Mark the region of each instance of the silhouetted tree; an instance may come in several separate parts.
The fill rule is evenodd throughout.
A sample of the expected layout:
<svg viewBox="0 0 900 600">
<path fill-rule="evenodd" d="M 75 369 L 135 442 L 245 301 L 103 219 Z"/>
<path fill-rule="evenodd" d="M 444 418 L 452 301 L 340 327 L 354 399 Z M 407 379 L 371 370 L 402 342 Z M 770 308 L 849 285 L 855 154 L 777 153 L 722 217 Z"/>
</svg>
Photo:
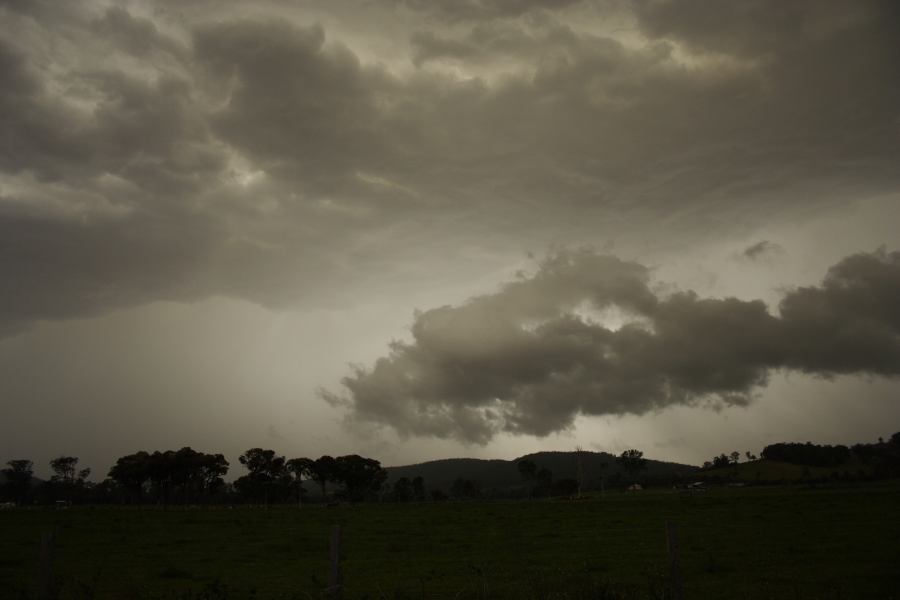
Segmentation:
<svg viewBox="0 0 900 600">
<path fill-rule="evenodd" d="M 824 467 L 831 467 L 838 466 L 848 461 L 850 457 L 850 449 L 843 445 L 831 446 L 827 445 L 823 446 L 817 445 L 808 442 L 804 444 L 798 443 L 779 443 L 766 446 L 762 452 L 762 457 L 768 460 L 772 460 L 807 466 Z"/>
<path fill-rule="evenodd" d="M 156 496 L 156 503 L 168 507 L 170 496 L 170 490 L 172 483 L 174 451 L 155 451 L 147 458 L 147 468 L 151 491 Z"/>
<path fill-rule="evenodd" d="M 298 507 L 302 507 L 302 497 L 306 490 L 302 487 L 302 482 L 304 478 L 310 479 L 310 466 L 313 461 L 307 458 L 293 458 L 286 462 L 287 471 L 291 474 L 294 485 L 297 491 L 297 499 Z"/>
<path fill-rule="evenodd" d="M 122 488 L 130 498 L 137 502 L 141 502 L 145 491 L 149 491 L 155 502 L 166 506 L 180 495 L 181 502 L 188 504 L 223 490 L 225 486 L 224 477 L 228 473 L 229 464 L 222 454 L 209 454 L 184 447 L 177 451 L 155 451 L 151 454 L 143 451 L 120 457 L 109 472 L 108 477 Z M 111 490 L 108 484 L 105 488 Z"/>
<path fill-rule="evenodd" d="M 646 468 L 646 461 L 643 457 L 643 452 L 635 449 L 628 449 L 630 450 L 623 451 L 616 461 L 629 473 L 632 483 L 636 482 L 638 473 L 642 470 Z"/>
<path fill-rule="evenodd" d="M 378 492 L 387 478 L 387 473 L 381 466 L 379 461 L 357 455 L 348 455 L 335 458 L 336 479 L 345 485 L 347 497 L 352 501 L 361 501 Z"/>
<path fill-rule="evenodd" d="M 729 460 L 728 456 L 723 453 L 718 456 L 714 457 L 712 463 L 713 467 L 716 468 L 725 467 L 729 465 Z"/>
<path fill-rule="evenodd" d="M 145 450 L 136 453 L 120 457 L 109 471 L 108 477 L 124 488 L 134 499 L 137 503 L 141 503 L 145 484 L 150 480 L 149 455 Z"/>
<path fill-rule="evenodd" d="M 194 476 L 196 480 L 200 482 L 202 489 L 207 493 L 212 493 L 216 492 L 224 487 L 224 477 L 229 469 L 230 465 L 222 453 L 210 454 L 201 453 L 194 459 Z"/>
<path fill-rule="evenodd" d="M 50 461 L 50 466 L 54 473 L 51 477 L 50 482 L 43 487 L 43 492 L 49 495 L 51 500 L 63 499 L 71 501 L 80 497 L 86 485 L 86 481 L 90 474 L 90 468 L 77 470 L 78 457 L 66 456 L 61 456 Z"/>
<path fill-rule="evenodd" d="M 327 500 L 327 493 L 326 486 L 329 481 L 334 482 L 340 481 L 336 459 L 328 455 L 324 455 L 319 458 L 314 460 L 307 459 L 306 467 L 309 478 L 318 484 L 321 490 L 323 501 Z"/>
<path fill-rule="evenodd" d="M 58 481 L 66 484 L 70 484 L 74 483 L 76 476 L 76 467 L 79 460 L 77 457 L 67 456 L 61 456 L 50 461 L 50 466 L 54 473 L 50 480 Z"/>
<path fill-rule="evenodd" d="M 168 452 L 161 454 L 164 458 L 163 466 L 168 472 L 168 480 L 175 486 L 181 490 L 183 503 L 188 504 L 192 498 L 197 498 L 220 489 L 224 484 L 224 476 L 228 471 L 229 464 L 222 454 L 208 454 L 194 450 L 189 447 L 185 447 L 175 452 Z"/>
<path fill-rule="evenodd" d="M 729 461 L 730 463 L 735 465 L 739 463 L 740 458 L 740 454 L 738 451 L 734 451 L 730 453 L 729 457 Z"/>
<path fill-rule="evenodd" d="M 33 465 L 32 461 L 24 459 L 15 459 L 7 462 L 8 468 L 2 469 L 2 472 L 6 479 L 5 485 L 8 496 L 15 502 L 19 504 L 23 504 L 27 498 L 33 476 Z"/>
<path fill-rule="evenodd" d="M 259 498 L 262 494 L 264 506 L 268 506 L 270 498 L 276 495 L 279 486 L 286 486 L 289 478 L 285 465 L 286 461 L 284 456 L 277 456 L 273 449 L 251 448 L 239 457 L 240 463 L 248 469 L 249 473 L 235 481 L 235 486 L 246 496 Z"/>
<path fill-rule="evenodd" d="M 851 449 L 852 453 L 861 462 L 871 467 L 875 478 L 894 476 L 900 476 L 900 432 L 894 434 L 886 441 L 880 437 L 878 443 L 870 444 L 856 444 Z"/>
</svg>

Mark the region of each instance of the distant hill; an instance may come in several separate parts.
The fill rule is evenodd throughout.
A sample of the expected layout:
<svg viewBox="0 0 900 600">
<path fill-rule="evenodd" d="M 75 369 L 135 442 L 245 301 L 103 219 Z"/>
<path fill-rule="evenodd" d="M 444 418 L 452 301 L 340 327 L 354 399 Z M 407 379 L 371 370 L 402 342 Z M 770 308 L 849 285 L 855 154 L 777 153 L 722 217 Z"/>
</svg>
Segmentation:
<svg viewBox="0 0 900 600">
<path fill-rule="evenodd" d="M 555 480 L 566 478 L 578 478 L 578 457 L 576 452 L 539 452 L 526 455 L 513 460 L 490 460 L 467 458 L 436 460 L 412 465 L 388 467 L 388 486 L 401 477 L 413 478 L 422 475 L 427 489 L 433 490 L 438 489 L 446 492 L 457 478 L 469 479 L 478 483 L 486 493 L 492 490 L 500 492 L 522 489 L 525 485 L 520 475 L 517 464 L 520 460 L 529 459 L 535 463 L 538 470 L 546 468 L 551 471 Z M 614 455 L 601 452 L 583 452 L 580 457 L 583 465 L 585 489 L 599 489 L 601 477 L 608 483 L 627 481 L 628 475 L 617 462 Z M 642 471 L 638 478 L 640 482 L 652 484 L 668 484 L 679 478 L 690 479 L 700 468 L 695 466 L 647 459 L 647 469 Z"/>
</svg>

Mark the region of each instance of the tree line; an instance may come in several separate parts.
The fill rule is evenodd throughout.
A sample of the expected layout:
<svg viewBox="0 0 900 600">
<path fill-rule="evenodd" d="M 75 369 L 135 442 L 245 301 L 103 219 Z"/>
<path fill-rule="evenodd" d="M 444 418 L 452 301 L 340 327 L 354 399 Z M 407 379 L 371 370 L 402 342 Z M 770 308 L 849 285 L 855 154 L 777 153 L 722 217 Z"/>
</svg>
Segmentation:
<svg viewBox="0 0 900 600">
<path fill-rule="evenodd" d="M 864 465 L 872 468 L 872 477 L 879 478 L 900 476 L 900 432 L 896 432 L 887 441 L 880 437 L 876 443 L 859 443 L 851 446 L 841 445 L 821 445 L 810 443 L 781 442 L 768 445 L 763 449 L 759 457 L 749 452 L 745 453 L 747 461 L 755 461 L 759 458 L 808 467 L 817 467 L 830 468 L 841 467 L 851 464 Z M 703 468 L 708 469 L 740 464 L 741 456 L 740 452 L 734 451 L 727 455 L 723 453 L 704 463 Z"/>
<path fill-rule="evenodd" d="M 238 503 L 264 505 L 292 502 L 302 504 L 307 493 L 304 483 L 314 483 L 321 491 L 321 500 L 361 502 L 377 498 L 388 474 L 377 460 L 353 454 L 335 457 L 325 456 L 315 459 L 302 457 L 289 459 L 270 449 L 252 448 L 240 455 L 239 462 L 247 472 L 230 483 L 225 481 L 230 465 L 222 454 L 204 453 L 185 446 L 179 450 L 141 451 L 118 458 L 102 482 L 94 483 L 87 481 L 91 469 L 77 469 L 78 457 L 63 456 L 49 461 L 53 474 L 49 480 L 41 482 L 34 478 L 33 461 L 25 459 L 9 460 L 5 469 L 0 470 L 5 480 L 0 489 L 2 501 L 20 504 L 61 502 L 66 503 L 91 503 L 150 504 L 158 506 L 222 503 Z M 336 487 L 328 494 L 328 484 Z"/>
<path fill-rule="evenodd" d="M 245 472 L 229 484 L 224 480 L 231 466 L 222 454 L 200 452 L 188 446 L 177 450 L 136 452 L 118 458 L 102 482 L 88 482 L 89 469 L 77 469 L 78 457 L 60 457 L 50 462 L 54 474 L 49 481 L 41 482 L 33 477 L 33 463 L 29 460 L 10 460 L 2 471 L 6 482 L 0 488 L 0 500 L 22 504 L 59 502 L 161 506 L 209 504 L 242 504 L 261 505 L 295 503 L 300 505 L 311 500 L 325 502 L 343 501 L 360 502 L 375 500 L 398 502 L 411 502 L 478 499 L 483 497 L 481 482 L 460 476 L 446 489 L 427 490 L 423 476 L 401 477 L 386 487 L 387 472 L 378 461 L 358 455 L 287 458 L 270 449 L 252 448 L 240 455 L 239 462 Z M 584 487 L 583 478 L 555 478 L 549 469 L 537 467 L 531 459 L 523 459 L 516 464 L 529 498 L 579 495 Z M 628 482 L 635 482 L 646 461 L 639 450 L 626 450 L 616 460 L 628 474 Z M 617 473 L 607 479 L 609 484 L 623 483 L 621 474 Z"/>
</svg>

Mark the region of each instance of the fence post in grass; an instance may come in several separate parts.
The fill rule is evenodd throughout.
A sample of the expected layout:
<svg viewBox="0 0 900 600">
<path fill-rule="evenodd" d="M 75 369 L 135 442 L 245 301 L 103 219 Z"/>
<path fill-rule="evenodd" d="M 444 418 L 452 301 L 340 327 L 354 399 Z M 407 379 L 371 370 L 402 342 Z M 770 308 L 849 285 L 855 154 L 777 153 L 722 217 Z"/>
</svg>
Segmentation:
<svg viewBox="0 0 900 600">
<path fill-rule="evenodd" d="M 679 555 L 677 524 L 671 521 L 666 521 L 665 525 L 666 529 L 667 553 L 668 553 L 670 569 L 670 588 L 672 600 L 683 600 L 683 589 Z"/>
<path fill-rule="evenodd" d="M 326 596 L 330 600 L 342 600 L 342 577 L 340 561 L 341 533 L 341 525 L 334 525 L 331 532 L 329 554 L 330 560 L 329 583 Z"/>
<path fill-rule="evenodd" d="M 55 596 L 55 589 L 53 573 L 54 543 L 54 532 L 50 530 L 43 533 L 41 537 L 41 586 L 39 598 L 42 600 L 54 600 Z"/>
</svg>

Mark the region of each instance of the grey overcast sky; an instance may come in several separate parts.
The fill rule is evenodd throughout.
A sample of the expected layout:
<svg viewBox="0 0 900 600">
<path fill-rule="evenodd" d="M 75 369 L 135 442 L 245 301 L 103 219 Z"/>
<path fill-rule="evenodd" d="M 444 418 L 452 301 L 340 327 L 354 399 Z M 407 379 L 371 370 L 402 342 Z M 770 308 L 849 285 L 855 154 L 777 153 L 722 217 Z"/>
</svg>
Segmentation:
<svg viewBox="0 0 900 600">
<path fill-rule="evenodd" d="M 512 457 L 543 449 L 643 450 L 652 458 L 698 463 L 720 452 L 758 450 L 771 441 L 857 442 L 900 431 L 900 4 L 894 0 L 410 0 L 118 1 L 0 0 L 0 460 L 32 458 L 43 475 L 50 457 L 71 453 L 101 476 L 120 454 L 185 446 L 235 457 L 250 446 L 270 447 L 289 456 L 362 453 L 393 465 L 451 456 Z"/>
</svg>

